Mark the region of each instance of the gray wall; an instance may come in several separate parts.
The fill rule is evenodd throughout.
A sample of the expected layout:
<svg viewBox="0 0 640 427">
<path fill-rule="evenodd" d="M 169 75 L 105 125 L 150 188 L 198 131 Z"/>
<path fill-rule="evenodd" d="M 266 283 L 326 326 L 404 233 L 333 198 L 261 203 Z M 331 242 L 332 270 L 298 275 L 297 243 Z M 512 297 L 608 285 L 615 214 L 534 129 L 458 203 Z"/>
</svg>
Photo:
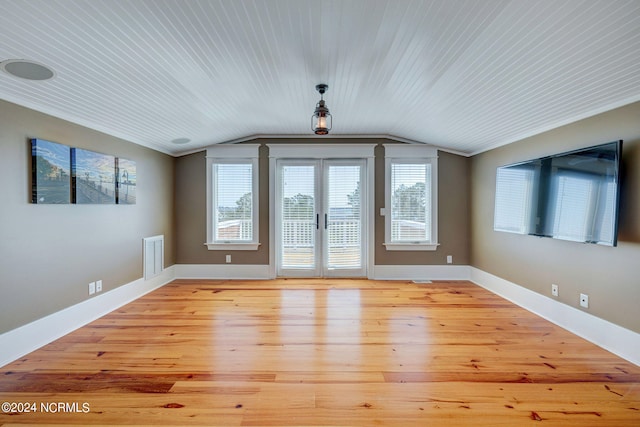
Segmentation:
<svg viewBox="0 0 640 427">
<path fill-rule="evenodd" d="M 473 266 L 542 294 L 550 296 L 552 282 L 560 286 L 559 301 L 581 309 L 578 302 L 580 293 L 588 293 L 590 307 L 585 310 L 592 314 L 640 333 L 640 317 L 637 312 L 640 301 L 640 102 L 541 134 L 473 157 L 471 171 L 472 217 L 471 262 Z M 619 239 L 617 247 L 608 247 L 498 232 L 493 231 L 493 223 L 496 167 L 502 165 L 606 142 L 623 139 L 623 179 Z"/>
<path fill-rule="evenodd" d="M 174 159 L 167 155 L 61 120 L 0 100 L 0 180 L 2 184 L 0 214 L 0 334 L 88 299 L 88 282 L 103 279 L 103 293 L 142 277 L 142 237 L 165 234 L 165 266 L 175 264 L 173 203 L 174 191 Z M 30 138 L 38 138 L 134 160 L 137 167 L 137 205 L 48 205 L 31 203 L 31 165 Z"/>
<path fill-rule="evenodd" d="M 382 244 L 384 240 L 384 218 L 377 214 L 384 205 L 384 150 L 381 144 L 375 148 L 376 157 L 375 166 L 375 260 L 377 265 L 437 265 L 446 264 L 446 255 L 453 255 L 454 264 L 467 265 L 470 261 L 470 216 L 469 212 L 470 200 L 469 193 L 470 159 L 440 151 L 438 168 L 439 174 L 439 238 L 441 245 L 437 251 L 386 251 Z M 225 264 L 225 254 L 231 254 L 234 264 L 250 264 L 265 265 L 269 263 L 269 237 L 268 148 L 263 145 L 260 150 L 260 247 L 258 251 L 209 251 L 204 245 L 206 237 L 206 171 L 205 152 L 199 152 L 176 159 L 176 220 L 177 262 L 183 264 Z M 338 150 L 340 143 L 394 143 L 385 139 L 324 139 L 312 141 L 335 144 Z M 247 143 L 275 144 L 299 143 L 299 140 L 258 139 Z"/>
</svg>

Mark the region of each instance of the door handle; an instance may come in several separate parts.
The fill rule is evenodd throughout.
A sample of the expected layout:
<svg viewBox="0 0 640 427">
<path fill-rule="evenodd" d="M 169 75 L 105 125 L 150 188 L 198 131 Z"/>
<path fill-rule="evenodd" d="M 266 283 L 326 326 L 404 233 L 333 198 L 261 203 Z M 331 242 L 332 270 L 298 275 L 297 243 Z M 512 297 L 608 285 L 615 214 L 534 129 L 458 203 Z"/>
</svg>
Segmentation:
<svg viewBox="0 0 640 427">
<path fill-rule="evenodd" d="M 316 217 L 316 229 L 319 229 L 319 215 L 317 212 Z"/>
<path fill-rule="evenodd" d="M 328 215 L 326 212 L 324 215 L 324 226 L 325 230 L 328 229 Z"/>
</svg>

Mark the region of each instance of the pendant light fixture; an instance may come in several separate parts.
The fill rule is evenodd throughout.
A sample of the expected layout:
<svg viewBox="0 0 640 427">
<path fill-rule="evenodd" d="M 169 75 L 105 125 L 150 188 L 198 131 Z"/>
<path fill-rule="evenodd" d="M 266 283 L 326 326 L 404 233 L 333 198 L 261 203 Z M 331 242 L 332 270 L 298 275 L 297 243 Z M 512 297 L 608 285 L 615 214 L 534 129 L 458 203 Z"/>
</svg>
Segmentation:
<svg viewBox="0 0 640 427">
<path fill-rule="evenodd" d="M 311 129 L 318 135 L 324 135 L 328 134 L 332 127 L 332 118 L 323 98 L 324 93 L 328 90 L 328 85 L 324 84 L 316 84 L 316 89 L 321 95 L 321 100 L 317 104 L 311 119 Z"/>
</svg>

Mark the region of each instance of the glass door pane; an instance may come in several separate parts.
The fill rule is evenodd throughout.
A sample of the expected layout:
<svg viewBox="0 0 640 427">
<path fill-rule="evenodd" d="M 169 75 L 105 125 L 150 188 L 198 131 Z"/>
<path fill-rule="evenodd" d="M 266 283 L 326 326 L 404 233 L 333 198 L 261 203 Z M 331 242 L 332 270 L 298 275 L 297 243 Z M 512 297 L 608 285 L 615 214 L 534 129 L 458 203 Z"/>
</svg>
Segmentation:
<svg viewBox="0 0 640 427">
<path fill-rule="evenodd" d="M 281 162 L 279 169 L 279 213 L 280 217 L 279 238 L 279 274 L 288 275 L 315 276 L 319 275 L 318 267 L 319 263 L 317 245 L 318 224 L 319 214 L 317 208 L 317 172 L 318 168 L 315 162 Z"/>
<path fill-rule="evenodd" d="M 324 222 L 324 238 L 325 246 L 324 269 L 325 275 L 334 276 L 358 276 L 364 274 L 363 259 L 363 241 L 362 237 L 363 217 L 361 198 L 362 192 L 361 184 L 363 180 L 363 162 L 359 161 L 326 160 L 324 167 L 324 187 L 325 191 Z"/>
<path fill-rule="evenodd" d="M 365 213 L 361 206 L 365 205 L 362 195 L 366 189 L 361 188 L 363 182 L 364 160 L 312 160 L 282 159 L 277 161 L 276 176 L 276 223 L 275 221 L 277 275 L 291 277 L 351 277 L 366 276 L 366 261 L 363 256 L 365 252 L 365 236 L 363 236 Z"/>
</svg>

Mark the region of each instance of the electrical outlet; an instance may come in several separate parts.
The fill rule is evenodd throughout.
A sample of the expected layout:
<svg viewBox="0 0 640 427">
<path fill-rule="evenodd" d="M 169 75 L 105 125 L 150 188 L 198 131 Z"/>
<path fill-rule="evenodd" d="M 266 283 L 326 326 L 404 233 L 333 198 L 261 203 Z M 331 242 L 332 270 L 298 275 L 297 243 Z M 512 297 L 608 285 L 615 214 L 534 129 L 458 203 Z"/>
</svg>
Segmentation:
<svg viewBox="0 0 640 427">
<path fill-rule="evenodd" d="M 587 308 L 589 307 L 589 296 L 586 294 L 582 294 L 581 292 L 580 297 L 580 306 Z"/>
<path fill-rule="evenodd" d="M 102 280 L 98 280 L 97 282 L 96 280 L 96 291 L 97 293 L 102 292 Z"/>
<path fill-rule="evenodd" d="M 447 255 L 447 264 L 452 264 L 453 260 L 452 262 L 452 255 Z"/>
<path fill-rule="evenodd" d="M 559 296 L 559 288 L 557 284 L 552 284 L 551 286 L 551 290 L 552 296 L 557 297 Z"/>
<path fill-rule="evenodd" d="M 226 255 L 226 263 L 231 263 L 231 255 Z"/>
<path fill-rule="evenodd" d="M 95 294 L 96 290 L 96 284 L 95 282 L 91 282 L 90 284 L 89 282 L 88 289 L 89 295 L 91 295 Z"/>
</svg>

